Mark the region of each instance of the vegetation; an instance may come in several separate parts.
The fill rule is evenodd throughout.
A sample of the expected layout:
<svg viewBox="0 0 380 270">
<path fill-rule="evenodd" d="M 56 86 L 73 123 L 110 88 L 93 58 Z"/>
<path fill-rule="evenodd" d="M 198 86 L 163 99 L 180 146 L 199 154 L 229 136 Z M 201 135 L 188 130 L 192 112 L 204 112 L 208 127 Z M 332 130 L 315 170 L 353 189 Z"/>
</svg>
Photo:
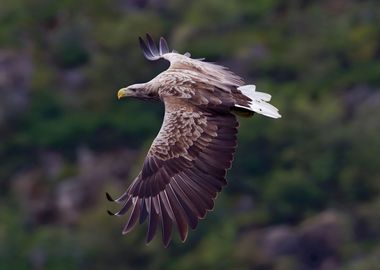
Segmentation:
<svg viewBox="0 0 380 270">
<path fill-rule="evenodd" d="M 245 0 L 113 1 L 99 0 L 90 2 L 37 0 L 33 1 L 14 0 L 2 2 L 0 12 L 0 86 L 2 98 L 0 102 L 0 269 L 107 269 L 186 269 L 375 269 L 380 255 L 380 27 L 380 5 L 378 1 L 333 0 L 315 1 Z M 239 145 L 232 170 L 228 174 L 229 184 L 218 198 L 215 208 L 183 244 L 176 238 L 168 249 L 164 249 L 158 236 L 148 247 L 144 243 L 144 225 L 127 236 L 120 235 L 124 221 L 106 215 L 106 209 L 116 207 L 105 200 L 104 191 L 120 194 L 129 184 L 140 168 L 142 158 L 160 126 L 163 109 L 161 105 L 130 100 L 117 102 L 116 93 L 119 88 L 134 83 L 147 81 L 167 67 L 167 63 L 151 63 L 144 60 L 136 39 L 147 32 L 156 37 L 165 36 L 173 49 L 225 65 L 273 96 L 273 104 L 279 108 L 283 118 L 276 121 L 259 116 L 240 120 Z"/>
</svg>

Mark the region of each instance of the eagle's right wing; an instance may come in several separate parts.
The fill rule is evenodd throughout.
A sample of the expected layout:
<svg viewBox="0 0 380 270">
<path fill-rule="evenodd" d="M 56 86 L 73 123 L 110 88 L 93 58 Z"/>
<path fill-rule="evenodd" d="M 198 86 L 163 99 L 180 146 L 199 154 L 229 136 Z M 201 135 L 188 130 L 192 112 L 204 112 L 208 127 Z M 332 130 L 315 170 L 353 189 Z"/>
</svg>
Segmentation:
<svg viewBox="0 0 380 270">
<path fill-rule="evenodd" d="M 191 58 L 191 54 L 187 51 L 185 54 L 181 54 L 175 51 L 170 51 L 167 42 L 162 36 L 157 47 L 152 38 L 149 34 L 146 34 L 146 42 L 139 36 L 139 43 L 144 55 L 148 60 L 153 61 L 160 59 L 165 59 L 171 63 L 169 69 L 176 69 L 192 71 L 195 73 L 202 74 L 205 78 L 209 77 L 211 80 L 215 80 L 222 84 L 226 84 L 230 87 L 237 87 L 242 86 L 244 82 L 240 77 L 235 74 L 231 72 L 225 67 L 211 63 L 203 61 L 205 59 L 195 59 Z"/>
<path fill-rule="evenodd" d="M 171 63 L 168 71 L 178 72 L 179 69 L 184 76 L 195 77 L 195 82 L 205 84 L 207 88 L 212 90 L 212 95 L 218 95 L 223 99 L 234 99 L 234 103 L 230 106 L 233 112 L 251 115 L 255 112 L 273 118 L 281 118 L 277 108 L 268 103 L 272 97 L 268 94 L 255 91 L 256 87 L 253 85 L 245 85 L 242 79 L 225 67 L 197 59 L 191 59 L 189 53 L 181 54 L 174 52 L 170 52 L 169 48 L 165 39 L 161 36 L 158 48 L 155 44 L 151 36 L 148 34 L 146 35 L 147 43 L 140 37 L 139 39 L 141 48 L 146 58 L 153 61 L 162 58 L 167 60 Z M 197 86 L 198 90 L 203 89 Z"/>
</svg>

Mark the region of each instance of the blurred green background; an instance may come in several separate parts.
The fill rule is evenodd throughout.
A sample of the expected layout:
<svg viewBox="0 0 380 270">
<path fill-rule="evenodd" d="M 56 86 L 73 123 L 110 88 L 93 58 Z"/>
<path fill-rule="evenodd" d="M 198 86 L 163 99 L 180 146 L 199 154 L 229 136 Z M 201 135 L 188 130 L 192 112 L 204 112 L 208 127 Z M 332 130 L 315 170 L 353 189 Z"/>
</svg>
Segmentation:
<svg viewBox="0 0 380 270">
<path fill-rule="evenodd" d="M 194 0 L 103 0 L 85 1 L 63 0 L 1 0 L 0 10 L 0 269 L 231 269 L 288 270 L 379 269 L 380 255 L 380 1 L 329 0 L 321 1 L 299 0 L 282 1 L 278 0 Z M 272 103 L 279 108 L 283 118 L 276 121 L 261 116 L 240 120 L 239 145 L 233 166 L 228 175 L 229 184 L 218 197 L 215 208 L 182 245 L 176 236 L 168 250 L 162 247 L 160 234 L 149 246 L 145 245 L 145 227 L 141 226 L 125 237 L 120 234 L 126 219 L 107 216 L 106 210 L 118 208 L 105 200 L 105 190 L 116 196 L 123 192 L 140 169 L 145 154 L 161 124 L 163 109 L 161 104 L 116 99 L 117 90 L 126 85 L 147 81 L 167 67 L 167 63 L 147 62 L 139 49 L 137 37 L 146 33 L 167 38 L 171 48 L 227 66 L 263 91 L 273 94 Z"/>
</svg>

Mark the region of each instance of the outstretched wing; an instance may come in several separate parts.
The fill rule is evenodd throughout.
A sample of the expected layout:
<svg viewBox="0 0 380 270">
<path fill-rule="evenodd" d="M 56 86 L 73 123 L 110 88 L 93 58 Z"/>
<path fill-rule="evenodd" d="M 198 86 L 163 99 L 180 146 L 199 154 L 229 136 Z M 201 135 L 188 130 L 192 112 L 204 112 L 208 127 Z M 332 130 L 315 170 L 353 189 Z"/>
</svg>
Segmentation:
<svg viewBox="0 0 380 270">
<path fill-rule="evenodd" d="M 163 58 L 170 62 L 170 66 L 166 73 L 174 72 L 175 73 L 181 72 L 183 77 L 196 77 L 195 81 L 206 84 L 207 89 L 213 88 L 217 90 L 211 95 L 225 96 L 221 98 L 233 99 L 233 103 L 231 107 L 232 111 L 243 116 L 252 116 L 254 112 L 273 118 L 281 118 L 277 108 L 268 103 L 272 97 L 268 94 L 255 91 L 255 85 L 245 85 L 241 78 L 224 67 L 219 65 L 202 61 L 202 59 L 191 59 L 189 52 L 183 55 L 175 52 L 170 52 L 167 43 L 164 38 L 160 38 L 159 47 L 156 46 L 151 36 L 147 33 L 146 38 L 147 40 L 146 44 L 143 39 L 139 37 L 140 45 L 146 58 L 150 60 L 155 60 Z M 199 98 L 203 95 L 199 93 Z"/>
<path fill-rule="evenodd" d="M 161 224 L 163 240 L 166 247 L 171 239 L 173 223 L 177 226 L 181 240 L 185 241 L 189 227 L 193 229 L 197 226 L 198 220 L 204 218 L 208 210 L 212 209 L 214 205 L 214 200 L 218 193 L 226 183 L 226 171 L 231 165 L 236 145 L 236 136 L 238 124 L 234 115 L 228 112 L 215 114 L 209 111 L 204 111 L 193 105 L 177 98 L 165 98 L 165 114 L 163 124 L 146 157 L 142 170 L 124 194 L 114 201 L 123 204 L 122 209 L 114 215 L 120 216 L 125 214 L 131 209 L 128 221 L 122 233 L 128 233 L 138 221 L 142 223 L 148 218 L 147 242 L 152 241 L 159 223 Z"/>
<path fill-rule="evenodd" d="M 149 34 L 146 34 L 146 43 L 140 36 L 139 39 L 140 47 L 142 50 L 144 55 L 148 60 L 153 61 L 163 58 L 169 61 L 171 69 L 188 69 L 207 74 L 207 73 L 212 74 L 220 79 L 227 77 L 226 79 L 230 79 L 234 84 L 241 85 L 242 83 L 241 78 L 230 72 L 224 67 L 217 65 L 211 63 L 203 62 L 204 58 L 199 59 L 195 59 L 191 58 L 191 54 L 187 51 L 185 54 L 181 54 L 174 50 L 170 51 L 170 50 L 166 41 L 162 36 L 157 47 L 152 38 Z"/>
<path fill-rule="evenodd" d="M 188 89 L 196 89 L 198 92 L 198 98 L 202 96 L 201 90 L 206 90 L 205 92 L 208 97 L 215 97 L 223 99 L 227 99 L 234 101 L 228 105 L 232 107 L 237 104 L 243 107 L 247 107 L 249 102 L 252 100 L 237 89 L 245 84 L 242 78 L 230 71 L 226 67 L 203 61 L 203 59 L 194 59 L 190 58 L 190 53 L 180 54 L 174 51 L 170 52 L 166 40 L 161 36 L 158 48 L 149 34 L 146 34 L 146 42 L 139 36 L 140 45 L 145 57 L 149 60 L 153 61 L 162 58 L 168 60 L 170 63 L 170 67 L 165 73 L 168 75 L 174 73 L 172 77 L 177 82 L 179 77 L 181 82 L 188 84 L 190 83 L 194 85 L 187 85 Z M 223 101 L 223 105 L 225 106 L 228 104 Z M 165 77 L 164 81 L 166 84 L 167 77 Z"/>
</svg>

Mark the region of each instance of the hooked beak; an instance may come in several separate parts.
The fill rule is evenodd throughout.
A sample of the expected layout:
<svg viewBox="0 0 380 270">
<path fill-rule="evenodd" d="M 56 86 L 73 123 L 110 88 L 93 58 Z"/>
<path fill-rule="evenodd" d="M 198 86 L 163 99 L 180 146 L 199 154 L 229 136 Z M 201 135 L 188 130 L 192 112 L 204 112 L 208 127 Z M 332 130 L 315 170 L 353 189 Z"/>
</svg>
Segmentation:
<svg viewBox="0 0 380 270">
<path fill-rule="evenodd" d="M 117 98 L 120 99 L 124 97 L 126 97 L 130 96 L 130 90 L 129 92 L 128 88 L 123 88 L 119 90 L 117 94 Z"/>
</svg>

